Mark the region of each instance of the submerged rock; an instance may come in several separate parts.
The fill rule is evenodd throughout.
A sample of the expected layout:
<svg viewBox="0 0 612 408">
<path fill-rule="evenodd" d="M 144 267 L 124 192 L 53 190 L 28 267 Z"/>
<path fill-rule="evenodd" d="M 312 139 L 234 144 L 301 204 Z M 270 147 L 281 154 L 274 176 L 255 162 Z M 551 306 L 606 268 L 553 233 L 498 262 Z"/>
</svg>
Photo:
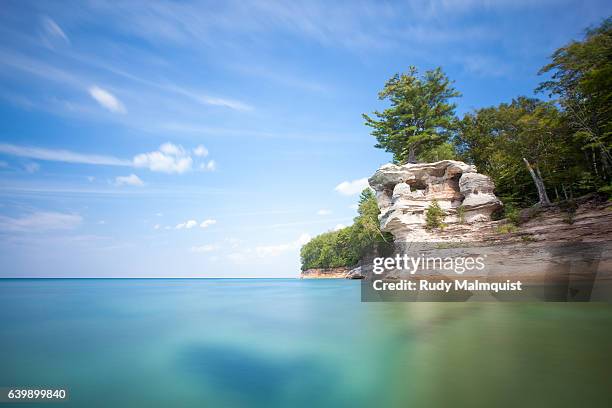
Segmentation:
<svg viewBox="0 0 612 408">
<path fill-rule="evenodd" d="M 427 209 L 435 199 L 446 214 L 443 220 L 444 224 L 472 224 L 491 220 L 491 214 L 503 205 L 494 193 L 494 184 L 488 176 L 477 173 L 476 168 L 461 161 L 444 160 L 436 162 L 399 165 L 391 164 L 383 165 L 369 180 L 369 184 L 375 191 L 381 213 L 379 217 L 382 231 L 389 232 L 398 240 L 430 240 L 436 237 L 425 228 Z"/>
</svg>

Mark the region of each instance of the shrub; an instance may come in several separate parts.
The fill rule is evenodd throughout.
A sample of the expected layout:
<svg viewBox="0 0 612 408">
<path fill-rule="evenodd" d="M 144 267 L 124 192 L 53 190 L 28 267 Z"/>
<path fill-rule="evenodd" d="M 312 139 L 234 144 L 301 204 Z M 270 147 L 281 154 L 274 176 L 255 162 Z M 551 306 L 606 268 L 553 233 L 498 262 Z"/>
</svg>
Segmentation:
<svg viewBox="0 0 612 408">
<path fill-rule="evenodd" d="M 605 194 L 607 196 L 608 200 L 612 200 L 612 184 L 608 184 L 608 185 L 602 187 L 598 189 L 598 192 Z"/>
<path fill-rule="evenodd" d="M 560 210 L 566 213 L 563 219 L 564 222 L 570 225 L 574 223 L 575 219 L 575 215 L 578 208 L 578 205 L 574 199 L 568 199 L 570 200 L 565 200 L 558 203 Z"/>
<path fill-rule="evenodd" d="M 436 229 L 440 228 L 441 229 L 445 227 L 443 221 L 446 214 L 442 209 L 437 201 L 434 198 L 429 206 L 426 211 L 426 228 L 429 230 Z"/>
<path fill-rule="evenodd" d="M 500 234 L 504 234 L 516 232 L 518 228 L 515 224 L 511 223 L 508 223 L 500 225 L 497 228 L 497 232 Z"/>
<path fill-rule="evenodd" d="M 464 224 L 465 222 L 465 207 L 462 205 L 461 205 L 456 208 L 458 219 L 460 224 Z"/>
<path fill-rule="evenodd" d="M 521 212 L 520 208 L 516 207 L 515 206 L 511 204 L 507 204 L 504 208 L 504 215 L 507 220 L 512 224 L 517 227 L 520 223 L 521 216 Z"/>
</svg>

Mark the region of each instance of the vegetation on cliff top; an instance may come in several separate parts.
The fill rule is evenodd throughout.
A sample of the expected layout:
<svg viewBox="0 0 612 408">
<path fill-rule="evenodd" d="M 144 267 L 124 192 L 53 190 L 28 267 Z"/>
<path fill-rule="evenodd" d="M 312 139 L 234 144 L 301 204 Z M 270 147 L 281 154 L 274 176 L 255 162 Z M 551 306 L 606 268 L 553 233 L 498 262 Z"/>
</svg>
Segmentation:
<svg viewBox="0 0 612 408">
<path fill-rule="evenodd" d="M 379 121 L 364 115 L 366 125 L 374 128 L 372 134 L 378 142 L 375 146 L 392 153 L 395 161 L 401 163 L 410 162 L 413 157 L 426 161 L 456 158 L 476 165 L 478 171 L 491 176 L 496 185 L 496 193 L 504 203 L 524 208 L 538 202 L 543 205 L 549 204 L 549 196 L 554 200 L 569 200 L 590 192 L 599 191 L 611 193 L 612 167 L 612 18 L 608 18 L 599 27 L 587 30 L 583 40 L 573 42 L 558 49 L 551 57 L 552 61 L 540 70 L 540 74 L 552 75 L 535 90 L 556 99 L 549 101 L 520 96 L 510 102 L 475 110 L 459 118 L 455 116 L 453 104 L 448 101 L 460 95 L 440 68 L 426 72 L 421 78 L 413 66 L 404 74 L 396 74 L 387 82 L 379 95 L 379 99 L 388 99 L 391 106 L 382 112 L 374 112 Z"/>
<path fill-rule="evenodd" d="M 424 72 L 423 76 L 419 77 L 417 68 L 412 65 L 407 73 L 397 74 L 387 81 L 383 89 L 378 95 L 380 100 L 388 100 L 391 106 L 381 112 L 377 111 L 373 113 L 379 120 L 372 119 L 368 114 L 362 114 L 366 125 L 373 128 L 372 135 L 376 137 L 378 143 L 375 147 L 384 149 L 392 154 L 395 163 L 416 162 L 418 152 L 419 159 L 423 160 L 425 154 L 431 156 L 437 153 L 443 153 L 441 149 L 449 138 L 454 127 L 456 105 L 450 102 L 451 98 L 459 97 L 460 93 L 453 88 L 450 80 L 443 72 L 441 68 Z"/>
</svg>

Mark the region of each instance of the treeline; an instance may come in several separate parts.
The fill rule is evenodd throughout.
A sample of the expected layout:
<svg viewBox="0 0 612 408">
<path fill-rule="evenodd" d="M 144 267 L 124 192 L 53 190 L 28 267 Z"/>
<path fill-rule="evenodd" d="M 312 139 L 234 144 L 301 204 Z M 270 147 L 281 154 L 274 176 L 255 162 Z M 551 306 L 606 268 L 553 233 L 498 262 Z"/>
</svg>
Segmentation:
<svg viewBox="0 0 612 408">
<path fill-rule="evenodd" d="M 378 219 L 380 212 L 374 194 L 371 189 L 367 188 L 361 193 L 358 206 L 358 216 L 354 218 L 354 225 L 337 230 L 318 235 L 301 248 L 302 270 L 313 268 L 328 268 L 344 266 L 356 266 L 363 254 L 370 250 L 377 250 L 379 245 L 392 242 L 391 234 L 381 232 Z"/>
<path fill-rule="evenodd" d="M 362 115 L 377 141 L 375 146 L 393 154 L 393 161 L 398 164 L 456 159 L 476 165 L 479 172 L 489 175 L 495 182 L 497 195 L 503 201 L 508 212 L 533 205 L 548 206 L 552 202 L 567 203 L 582 195 L 594 192 L 611 195 L 612 145 L 612 18 L 608 18 L 599 26 L 587 30 L 582 41 L 574 41 L 556 50 L 551 57 L 551 61 L 538 72 L 549 77 L 536 88 L 535 92 L 543 95 L 547 100 L 521 96 L 497 106 L 478 109 L 459 118 L 455 113 L 456 104 L 452 100 L 461 96 L 440 67 L 420 75 L 415 67 L 388 80 L 378 97 L 389 103 L 389 108 Z M 356 265 L 365 247 L 385 239 L 378 227 L 378 207 L 370 190 L 361 194 L 360 211 L 354 225 L 339 231 L 326 233 L 316 237 L 302 248 L 302 268 L 347 266 Z"/>
</svg>

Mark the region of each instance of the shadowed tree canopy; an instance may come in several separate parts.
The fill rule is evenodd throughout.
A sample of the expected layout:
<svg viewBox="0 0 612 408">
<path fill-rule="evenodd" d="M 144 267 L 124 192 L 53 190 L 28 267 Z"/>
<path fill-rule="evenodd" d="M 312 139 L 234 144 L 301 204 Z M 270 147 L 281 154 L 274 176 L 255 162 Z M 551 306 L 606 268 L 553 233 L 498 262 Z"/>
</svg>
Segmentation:
<svg viewBox="0 0 612 408">
<path fill-rule="evenodd" d="M 496 186 L 496 193 L 506 203 L 513 203 L 523 206 L 535 201 L 538 192 L 530 174 L 532 169 L 537 179 L 544 179 L 548 186 L 555 189 L 555 197 L 568 194 L 571 187 L 578 188 L 577 181 L 582 173 L 577 164 L 580 160 L 579 149 L 562 125 L 562 114 L 553 103 L 525 97 L 518 97 L 509 104 L 503 103 L 495 107 L 482 108 L 465 115 L 459 124 L 455 142 L 460 158 L 465 161 L 476 165 L 479 171 L 492 177 Z M 530 164 L 525 167 L 525 161 Z"/>
<path fill-rule="evenodd" d="M 556 50 L 552 57 L 552 62 L 541 69 L 539 73 L 552 73 L 551 79 L 540 84 L 537 91 L 547 91 L 550 96 L 557 98 L 565 113 L 565 122 L 576 140 L 581 143 L 581 148 L 590 163 L 591 171 L 600 184 L 609 184 L 612 171 L 612 17 L 607 17 L 600 26 L 587 30 L 583 41 L 574 41 Z"/>
<path fill-rule="evenodd" d="M 455 104 L 451 103 L 450 99 L 461 96 L 453 87 L 452 83 L 440 68 L 427 71 L 420 77 L 416 68 L 412 65 L 407 73 L 397 74 L 387 81 L 383 89 L 378 95 L 379 100 L 386 100 L 390 101 L 390 107 L 381 112 L 373 111 L 374 118 L 366 114 L 362 115 L 365 120 L 365 124 L 373 129 L 372 134 L 377 140 L 375 147 L 384 149 L 393 154 L 393 158 L 396 163 L 416 162 L 417 157 L 428 159 L 444 159 L 453 153 L 446 143 L 455 124 Z"/>
</svg>

